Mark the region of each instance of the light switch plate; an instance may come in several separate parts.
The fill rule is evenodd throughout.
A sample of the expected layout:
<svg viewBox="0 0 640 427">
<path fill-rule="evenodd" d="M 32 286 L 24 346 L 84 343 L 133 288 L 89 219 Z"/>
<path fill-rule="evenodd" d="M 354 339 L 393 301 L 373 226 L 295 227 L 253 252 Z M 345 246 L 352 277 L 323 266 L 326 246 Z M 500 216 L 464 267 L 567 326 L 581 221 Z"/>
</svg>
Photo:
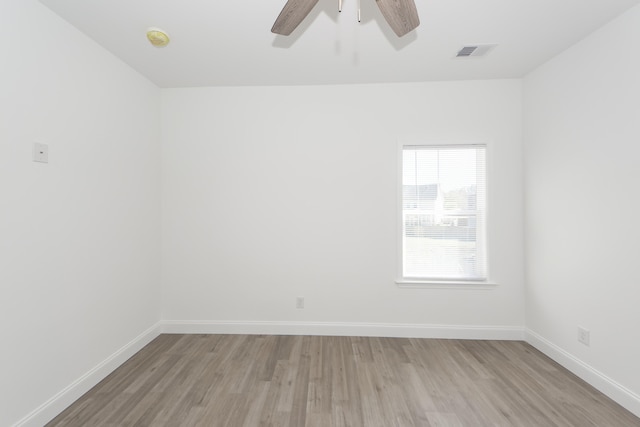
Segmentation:
<svg viewBox="0 0 640 427">
<path fill-rule="evenodd" d="M 33 148 L 33 161 L 36 162 L 48 163 L 48 144 L 34 143 Z"/>
</svg>

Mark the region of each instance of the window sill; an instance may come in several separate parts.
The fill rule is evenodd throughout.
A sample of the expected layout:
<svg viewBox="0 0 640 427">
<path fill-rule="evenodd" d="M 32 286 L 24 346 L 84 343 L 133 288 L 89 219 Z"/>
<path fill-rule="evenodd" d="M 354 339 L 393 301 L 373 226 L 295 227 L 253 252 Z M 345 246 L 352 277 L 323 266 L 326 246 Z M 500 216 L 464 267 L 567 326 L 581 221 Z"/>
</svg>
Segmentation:
<svg viewBox="0 0 640 427">
<path fill-rule="evenodd" d="M 449 289 L 464 290 L 462 289 L 471 290 L 490 290 L 494 289 L 498 286 L 497 283 L 482 281 L 438 281 L 430 280 L 408 279 L 399 279 L 395 281 L 399 288 L 408 289 Z"/>
</svg>

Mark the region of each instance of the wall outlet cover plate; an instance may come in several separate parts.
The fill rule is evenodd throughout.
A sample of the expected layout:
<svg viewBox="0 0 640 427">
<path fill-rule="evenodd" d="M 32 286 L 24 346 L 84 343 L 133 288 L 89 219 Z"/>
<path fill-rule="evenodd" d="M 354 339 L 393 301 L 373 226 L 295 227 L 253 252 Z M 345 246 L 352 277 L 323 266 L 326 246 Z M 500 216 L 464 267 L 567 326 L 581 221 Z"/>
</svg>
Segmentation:
<svg viewBox="0 0 640 427">
<path fill-rule="evenodd" d="M 34 143 L 33 146 L 33 161 L 36 162 L 48 163 L 48 145 L 46 144 L 38 143 Z"/>
</svg>

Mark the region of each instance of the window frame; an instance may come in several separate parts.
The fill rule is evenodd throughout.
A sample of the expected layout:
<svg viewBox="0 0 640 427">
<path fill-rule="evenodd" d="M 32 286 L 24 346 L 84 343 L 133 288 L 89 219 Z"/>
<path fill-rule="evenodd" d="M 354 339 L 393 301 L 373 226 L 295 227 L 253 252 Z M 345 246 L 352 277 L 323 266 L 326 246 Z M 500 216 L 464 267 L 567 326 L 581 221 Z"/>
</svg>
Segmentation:
<svg viewBox="0 0 640 427">
<path fill-rule="evenodd" d="M 493 289 L 498 285 L 491 280 L 489 227 L 490 221 L 490 164 L 491 144 L 486 141 L 429 141 L 415 140 L 398 140 L 397 157 L 397 179 L 396 190 L 397 194 L 396 207 L 397 248 L 396 277 L 395 282 L 399 288 L 453 289 Z M 485 184 L 484 239 L 485 279 L 473 280 L 405 277 L 403 273 L 404 251 L 403 242 L 403 223 L 404 219 L 403 210 L 403 150 L 408 147 L 425 147 L 433 149 L 439 147 L 475 147 L 473 146 L 483 147 L 485 151 Z"/>
</svg>

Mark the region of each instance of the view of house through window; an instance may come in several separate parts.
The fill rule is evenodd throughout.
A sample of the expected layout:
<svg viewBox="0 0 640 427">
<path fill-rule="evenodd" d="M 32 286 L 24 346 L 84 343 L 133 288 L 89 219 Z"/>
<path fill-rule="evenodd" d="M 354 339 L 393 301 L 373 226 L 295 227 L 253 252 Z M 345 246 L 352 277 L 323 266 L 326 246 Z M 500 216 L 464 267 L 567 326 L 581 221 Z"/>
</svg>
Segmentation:
<svg viewBox="0 0 640 427">
<path fill-rule="evenodd" d="M 485 219 L 486 190 L 485 185 L 485 163 L 486 147 L 481 145 L 428 146 L 403 146 L 402 181 L 402 272 L 404 278 L 431 280 L 486 280 Z"/>
</svg>

